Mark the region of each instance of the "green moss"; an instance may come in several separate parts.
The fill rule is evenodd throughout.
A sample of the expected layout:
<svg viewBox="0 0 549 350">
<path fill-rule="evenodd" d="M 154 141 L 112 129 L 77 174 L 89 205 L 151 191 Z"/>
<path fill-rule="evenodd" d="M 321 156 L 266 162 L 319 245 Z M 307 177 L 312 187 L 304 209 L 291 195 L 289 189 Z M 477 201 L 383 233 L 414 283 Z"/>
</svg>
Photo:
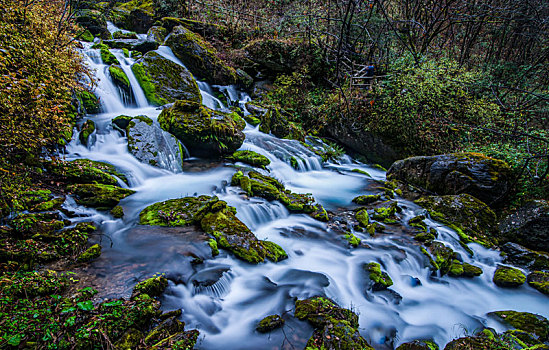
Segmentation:
<svg viewBox="0 0 549 350">
<path fill-rule="evenodd" d="M 121 2 L 116 4 L 117 8 L 130 12 L 135 10 L 138 9 L 146 13 L 147 15 L 152 16 L 154 15 L 154 7 L 153 0 L 131 0 L 127 2 Z"/>
<path fill-rule="evenodd" d="M 355 213 L 355 217 L 359 223 L 362 227 L 368 227 L 368 226 L 370 222 L 368 213 L 366 209 L 362 209 Z"/>
<path fill-rule="evenodd" d="M 122 218 L 124 215 L 124 211 L 122 206 L 118 205 L 117 206 L 113 208 L 110 212 L 113 217 L 116 218 Z"/>
<path fill-rule="evenodd" d="M 217 241 L 214 239 L 210 239 L 209 238 L 208 243 L 211 249 L 212 255 L 212 256 L 216 256 L 219 255 L 219 250 L 217 245 Z"/>
<path fill-rule="evenodd" d="M 354 203 L 361 205 L 367 205 L 378 201 L 381 199 L 381 195 L 362 195 L 364 196 L 359 196 L 354 198 L 352 201 Z"/>
<path fill-rule="evenodd" d="M 357 173 L 359 173 L 365 175 L 369 177 L 371 177 L 371 175 L 367 172 L 363 170 L 359 169 L 353 169 L 350 171 Z"/>
<path fill-rule="evenodd" d="M 253 166 L 257 166 L 263 168 L 271 163 L 268 158 L 256 152 L 252 151 L 245 150 L 243 151 L 238 151 L 234 153 L 230 158 L 235 160 L 249 164 Z"/>
<path fill-rule="evenodd" d="M 111 65 L 110 67 L 109 65 L 109 72 L 112 78 L 116 85 L 123 86 L 128 89 L 131 89 L 131 85 L 129 79 L 126 74 L 122 69 L 120 66 Z"/>
<path fill-rule="evenodd" d="M 353 234 L 352 233 L 348 233 L 344 235 L 344 238 L 348 241 L 350 245 L 354 247 L 358 247 L 360 245 L 361 241 L 361 239 L 357 237 Z"/>
<path fill-rule="evenodd" d="M 299 164 L 298 160 L 294 157 L 292 156 L 290 159 L 290 164 L 292 167 L 293 168 L 297 170 L 298 168 L 299 170 Z"/>
<path fill-rule="evenodd" d="M 399 210 L 397 202 L 392 201 L 388 201 L 383 203 L 384 204 L 374 209 L 374 211 L 372 214 L 372 219 L 380 221 L 391 218 L 395 213 Z"/>
<path fill-rule="evenodd" d="M 33 211 L 47 211 L 58 210 L 65 201 L 65 197 L 59 197 L 61 198 L 56 198 L 52 200 L 40 203 L 34 207 L 33 206 Z"/>
<path fill-rule="evenodd" d="M 101 47 L 100 52 L 101 58 L 103 63 L 107 65 L 120 65 L 120 63 L 116 57 L 108 50 L 110 49 L 102 48 Z"/>
<path fill-rule="evenodd" d="M 94 41 L 94 37 L 92 33 L 88 30 L 87 29 L 80 35 L 79 39 L 86 42 L 92 42 Z"/>
<path fill-rule="evenodd" d="M 266 333 L 271 331 L 275 329 L 283 327 L 285 323 L 285 320 L 283 319 L 278 315 L 272 315 L 266 317 L 260 321 L 256 327 L 256 330 L 261 333 Z"/>
<path fill-rule="evenodd" d="M 85 252 L 80 255 L 77 259 L 78 262 L 88 262 L 95 259 L 101 255 L 101 247 L 99 244 L 95 244 L 88 248 Z"/>
<path fill-rule="evenodd" d="M 535 336 L 539 341 L 544 342 L 549 341 L 549 321 L 544 317 L 539 315 L 526 312 L 518 312 L 509 310 L 507 311 L 502 311 L 494 312 L 493 314 L 497 315 L 503 322 L 517 329 L 528 332 Z"/>
<path fill-rule="evenodd" d="M 160 106 L 169 103 L 165 99 L 158 96 L 158 92 L 156 90 L 156 86 L 152 82 L 150 78 L 146 72 L 142 64 L 136 63 L 131 66 L 132 71 L 137 79 L 139 84 L 143 90 L 146 97 L 148 101 L 152 104 L 156 106 Z"/>
<path fill-rule="evenodd" d="M 83 125 L 80 132 L 79 137 L 80 142 L 84 145 L 88 147 L 89 139 L 89 138 L 96 128 L 95 124 L 92 120 L 88 119 Z"/>
<path fill-rule="evenodd" d="M 383 290 L 393 285 L 393 282 L 389 275 L 385 272 L 381 272 L 381 265 L 375 262 L 367 264 L 364 268 L 369 274 L 369 278 L 373 283 L 373 287 L 372 285 L 373 290 Z"/>
<path fill-rule="evenodd" d="M 426 340 L 416 340 L 414 341 L 402 344 L 395 349 L 397 350 L 439 350 L 439 348 L 437 344 L 432 341 Z"/>
<path fill-rule="evenodd" d="M 266 258 L 274 262 L 277 262 L 285 259 L 288 258 L 287 254 L 282 247 L 281 247 L 277 244 L 273 242 L 267 241 L 261 241 L 261 243 L 265 249 L 266 251 Z"/>
<path fill-rule="evenodd" d="M 123 48 L 122 50 L 125 57 L 129 58 L 130 57 L 130 53 L 128 49 L 127 48 Z"/>
<path fill-rule="evenodd" d="M 138 38 L 136 33 L 134 32 L 127 32 L 117 31 L 112 34 L 114 40 L 115 39 L 136 39 Z"/>
<path fill-rule="evenodd" d="M 117 206 L 120 200 L 136 192 L 135 191 L 110 185 L 96 184 L 76 184 L 68 187 L 68 190 L 74 193 L 76 202 L 81 205 L 97 208 L 99 210 L 109 210 Z"/>
<path fill-rule="evenodd" d="M 193 224 L 202 219 L 201 210 L 206 211 L 211 206 L 213 201 L 212 197 L 204 196 L 200 196 L 198 197 L 188 197 L 156 203 L 150 206 L 141 211 L 139 224 L 144 225 L 169 226 L 185 226 Z"/>
<path fill-rule="evenodd" d="M 522 271 L 511 267 L 503 266 L 498 266 L 493 277 L 493 282 L 497 285 L 501 287 L 515 288 L 520 286 L 525 283 L 526 277 Z"/>
<path fill-rule="evenodd" d="M 134 294 L 146 294 L 151 297 L 157 297 L 161 295 L 168 286 L 168 280 L 162 275 L 158 275 L 143 281 L 137 284 L 134 288 Z"/>
<path fill-rule="evenodd" d="M 104 49 L 109 50 L 109 46 L 105 44 L 102 41 L 100 42 L 93 44 L 91 48 L 94 49 Z"/>
<path fill-rule="evenodd" d="M 117 185 L 118 181 L 111 175 L 113 175 L 126 182 L 128 181 L 124 175 L 116 171 L 115 167 L 110 164 L 86 159 L 79 159 L 74 161 L 68 162 L 61 161 L 46 163 L 47 170 L 54 175 L 64 178 L 66 182 L 75 183 L 96 183 L 112 185 Z"/>
<path fill-rule="evenodd" d="M 100 109 L 100 104 L 98 98 L 91 92 L 84 90 L 82 90 L 77 92 L 77 97 L 80 101 L 86 112 L 86 113 L 91 114 L 99 113 Z"/>
<path fill-rule="evenodd" d="M 260 124 L 261 122 L 261 120 L 251 115 L 246 115 L 248 116 L 244 116 L 244 119 L 253 126 L 256 126 Z"/>
<path fill-rule="evenodd" d="M 528 275 L 527 280 L 529 285 L 544 294 L 549 295 L 549 272 L 539 271 L 534 271 Z"/>
</svg>

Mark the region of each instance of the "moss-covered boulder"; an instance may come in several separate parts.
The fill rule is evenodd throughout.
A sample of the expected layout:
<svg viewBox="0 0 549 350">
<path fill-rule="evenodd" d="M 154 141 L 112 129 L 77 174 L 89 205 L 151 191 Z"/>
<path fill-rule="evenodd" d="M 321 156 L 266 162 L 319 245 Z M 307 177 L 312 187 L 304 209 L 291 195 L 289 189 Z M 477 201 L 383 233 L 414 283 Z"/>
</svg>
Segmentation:
<svg viewBox="0 0 549 350">
<path fill-rule="evenodd" d="M 404 343 L 402 344 L 397 347 L 396 350 L 439 350 L 439 348 L 437 344 L 432 341 L 426 340 L 413 340 L 415 341 Z"/>
<path fill-rule="evenodd" d="M 501 287 L 511 288 L 515 288 L 519 287 L 525 283 L 526 277 L 523 272 L 517 269 L 511 267 L 505 266 L 498 266 L 494 274 L 493 278 L 493 282 L 497 285 Z"/>
<path fill-rule="evenodd" d="M 112 35 L 113 39 L 138 39 L 137 35 L 135 32 L 131 32 L 115 31 Z"/>
<path fill-rule="evenodd" d="M 168 285 L 168 280 L 162 275 L 158 275 L 145 280 L 140 282 L 134 287 L 133 294 L 135 296 L 141 294 L 146 294 L 151 297 L 159 297 L 164 291 Z"/>
<path fill-rule="evenodd" d="M 535 271 L 527 275 L 527 283 L 533 288 L 544 294 L 549 295 L 549 272 L 541 271 Z"/>
<path fill-rule="evenodd" d="M 197 84 L 193 76 L 185 67 L 181 66 L 174 62 L 165 58 L 156 52 L 148 52 L 132 66 L 132 70 L 150 103 L 156 105 L 162 105 L 180 100 L 188 100 L 201 104 L 202 98 Z"/>
<path fill-rule="evenodd" d="M 277 315 L 272 315 L 266 317 L 260 321 L 256 327 L 256 330 L 261 333 L 266 333 L 271 331 L 275 329 L 283 327 L 285 323 L 285 321 L 281 316 Z"/>
<path fill-rule="evenodd" d="M 103 63 L 107 65 L 120 65 L 120 63 L 113 53 L 111 53 L 109 49 L 104 47 L 100 49 L 100 55 Z"/>
<path fill-rule="evenodd" d="M 89 119 L 82 125 L 79 135 L 79 139 L 81 143 L 85 146 L 89 146 L 93 143 L 93 139 L 92 141 L 91 138 L 96 129 L 96 125 L 94 124 L 96 123 Z"/>
<path fill-rule="evenodd" d="M 158 118 L 161 127 L 178 138 L 187 148 L 192 156 L 207 157 L 214 157 L 234 153 L 242 144 L 245 137 L 232 115 L 227 113 L 212 110 L 194 101 L 182 100 L 175 102 L 173 106 L 164 109 L 161 113 Z"/>
<path fill-rule="evenodd" d="M 75 19 L 77 23 L 91 32 L 95 36 L 97 36 L 103 39 L 110 39 L 111 35 L 107 28 L 106 18 L 100 11 L 91 9 L 82 9 L 77 12 Z"/>
<path fill-rule="evenodd" d="M 395 162 L 387 172 L 387 179 L 396 179 L 442 195 L 454 195 L 466 193 L 471 195 L 490 205 L 502 203 L 502 196 L 507 193 L 511 186 L 512 175 L 511 169 L 507 163 L 478 153 L 455 153 L 435 156 L 412 157 Z"/>
<path fill-rule="evenodd" d="M 194 75 L 213 84 L 224 85 L 230 85 L 238 83 L 238 78 L 235 70 L 227 65 L 217 57 L 217 53 L 215 49 L 199 35 L 181 26 L 173 27 L 172 32 L 166 40 L 165 45 L 169 46 L 177 57 L 189 68 Z"/>
<path fill-rule="evenodd" d="M 286 117 L 281 114 L 280 110 L 273 106 L 265 107 L 253 102 L 248 102 L 246 105 L 246 109 L 251 113 L 248 119 L 255 118 L 261 122 L 259 129 L 265 133 L 270 133 L 281 138 L 292 138 L 302 140 L 303 138 L 295 125 L 288 121 Z"/>
<path fill-rule="evenodd" d="M 434 242 L 429 246 L 428 251 L 422 247 L 420 248 L 422 252 L 429 260 L 430 266 L 433 273 L 440 271 L 441 276 L 448 273 L 453 262 L 457 257 L 456 253 L 449 247 L 440 242 Z"/>
<path fill-rule="evenodd" d="M 195 225 L 215 238 L 217 247 L 229 250 L 239 258 L 250 263 L 259 263 L 269 259 L 276 262 L 287 257 L 283 249 L 275 243 L 258 240 L 252 232 L 235 215 L 236 210 L 225 202 L 220 200 L 216 197 L 202 196 L 198 197 L 188 197 L 156 203 L 144 209 L 140 214 L 140 224 L 145 225 L 174 226 L 182 226 Z"/>
<path fill-rule="evenodd" d="M 168 33 L 167 29 L 161 26 L 153 26 L 148 30 L 147 35 L 147 40 L 156 42 L 160 45 L 162 45 Z"/>
<path fill-rule="evenodd" d="M 124 2 L 117 2 L 115 7 L 112 10 L 111 16 L 115 16 L 117 18 L 111 18 L 116 24 L 121 26 L 128 30 L 134 31 L 138 33 L 146 33 L 149 28 L 153 25 L 154 19 L 154 5 L 152 0 L 131 0 Z"/>
<path fill-rule="evenodd" d="M 131 96 L 132 92 L 131 85 L 129 79 L 126 74 L 119 65 L 111 65 L 108 70 L 110 75 L 111 79 L 116 86 L 123 90 L 126 94 L 126 95 Z"/>
<path fill-rule="evenodd" d="M 363 195 L 361 196 L 356 197 L 351 201 L 359 205 L 368 205 L 376 202 L 380 200 L 381 199 L 381 195 Z"/>
<path fill-rule="evenodd" d="M 368 277 L 370 281 L 369 290 L 370 288 L 374 291 L 384 290 L 393 285 L 393 282 L 389 275 L 385 272 L 382 272 L 380 264 L 375 262 L 371 262 L 371 263 L 364 265 L 364 270 L 368 273 Z"/>
<path fill-rule="evenodd" d="M 519 349 L 544 349 L 536 347 L 531 348 L 519 339 L 508 333 L 498 334 L 487 329 L 484 329 L 483 331 L 473 336 L 468 336 L 456 339 L 450 342 L 445 346 L 444 350 L 475 350 L 479 349 L 486 350 Z"/>
<path fill-rule="evenodd" d="M 136 53 L 130 57 L 138 59 L 144 54 L 150 51 L 155 50 L 159 47 L 159 43 L 155 41 L 150 40 L 147 38 L 145 39 L 119 39 L 105 40 L 101 43 L 107 47 L 113 49 L 118 49 L 127 50 L 129 55 L 130 51 Z M 137 57 L 137 52 L 141 56 Z"/>
<path fill-rule="evenodd" d="M 373 349 L 360 334 L 358 330 L 358 316 L 353 312 L 347 309 L 342 308 L 329 299 L 322 297 L 314 297 L 308 299 L 296 301 L 294 314 L 298 319 L 308 321 L 315 329 L 314 333 L 308 341 L 306 348 L 317 349 L 357 349 L 368 350 Z"/>
<path fill-rule="evenodd" d="M 508 264 L 512 264 L 533 270 L 549 270 L 549 255 L 548 253 L 531 250 L 520 245 L 515 243 L 508 242 L 500 247 L 505 254 L 504 262 Z"/>
<path fill-rule="evenodd" d="M 463 243 L 468 243 L 475 242 L 487 246 L 491 246 L 496 239 L 496 232 L 495 228 L 496 216 L 494 212 L 484 203 L 472 196 L 467 194 L 462 194 L 458 195 L 434 196 L 422 197 L 414 202 L 428 210 L 432 218 L 447 224 L 456 231 Z"/>
<path fill-rule="evenodd" d="M 505 218 L 499 225 L 500 232 L 504 239 L 510 241 L 519 243 L 531 249 L 540 250 L 549 252 L 549 201 L 545 200 L 535 200 L 527 203 L 514 213 Z"/>
<path fill-rule="evenodd" d="M 229 158 L 240 162 L 246 163 L 253 166 L 264 168 L 271 163 L 268 158 L 254 151 L 245 150 L 243 151 L 238 151 L 232 154 Z"/>
<path fill-rule="evenodd" d="M 474 277 L 479 276 L 483 273 L 482 269 L 476 266 L 467 263 L 463 263 L 455 259 L 454 259 L 451 264 L 449 269 L 448 274 L 453 277 L 467 277 L 471 278 Z"/>
<path fill-rule="evenodd" d="M 63 161 L 58 161 L 45 163 L 46 169 L 53 175 L 60 178 L 64 181 L 71 183 L 96 183 L 108 185 L 118 185 L 118 180 L 114 176 L 119 177 L 122 181 L 127 182 L 126 178 L 123 174 L 119 173 L 113 165 L 103 162 L 93 161 L 86 159 L 80 159 L 69 162 Z"/>
<path fill-rule="evenodd" d="M 115 218 L 122 218 L 124 215 L 124 211 L 122 206 L 118 205 L 117 204 L 110 212 L 110 214 Z"/>
<path fill-rule="evenodd" d="M 80 105 L 84 108 L 85 113 L 91 114 L 95 114 L 100 112 L 100 105 L 99 101 L 97 97 L 94 93 L 86 90 L 82 90 L 75 93 Z"/>
<path fill-rule="evenodd" d="M 128 148 L 129 152 L 142 162 L 150 165 L 155 166 L 173 171 L 181 171 L 185 152 L 184 148 L 179 140 L 172 135 L 163 130 L 149 118 L 144 116 L 139 116 L 131 119 L 126 128 L 126 134 L 128 141 Z"/>
<path fill-rule="evenodd" d="M 95 259 L 101 255 L 101 247 L 99 244 L 95 244 L 90 247 L 79 256 L 78 255 L 77 261 L 80 262 L 88 262 Z"/>
<path fill-rule="evenodd" d="M 96 184 L 78 184 L 74 185 L 68 186 L 68 190 L 74 193 L 76 202 L 81 205 L 97 208 L 99 210 L 110 210 L 116 206 L 117 206 L 120 200 L 134 193 L 135 191 L 110 185 Z"/>
<path fill-rule="evenodd" d="M 490 314 L 502 322 L 515 328 L 521 330 L 528 332 L 541 342 L 547 342 L 549 339 L 549 321 L 543 316 L 526 312 L 519 312 L 508 310 L 506 311 L 499 311 L 491 313 Z"/>
</svg>

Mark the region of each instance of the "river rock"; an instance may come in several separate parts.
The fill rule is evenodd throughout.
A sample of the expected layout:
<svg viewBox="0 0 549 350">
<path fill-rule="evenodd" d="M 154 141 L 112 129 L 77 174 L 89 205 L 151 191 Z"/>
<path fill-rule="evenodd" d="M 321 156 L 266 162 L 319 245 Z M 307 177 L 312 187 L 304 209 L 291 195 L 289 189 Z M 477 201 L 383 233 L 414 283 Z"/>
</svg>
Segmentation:
<svg viewBox="0 0 549 350">
<path fill-rule="evenodd" d="M 488 314 L 501 322 L 520 330 L 528 332 L 541 342 L 546 342 L 549 338 L 549 321 L 543 316 L 526 312 L 520 312 L 508 310 L 506 311 L 499 311 Z"/>
<path fill-rule="evenodd" d="M 142 162 L 147 164 L 174 171 L 181 171 L 185 153 L 184 148 L 177 138 L 163 130 L 149 118 L 144 116 L 139 116 L 132 119 L 128 124 L 126 130 L 126 134 L 128 141 L 128 148 L 129 152 Z"/>
<path fill-rule="evenodd" d="M 72 185 L 67 188 L 70 192 L 74 193 L 77 204 L 96 208 L 99 210 L 110 210 L 116 206 L 117 206 L 120 200 L 134 193 L 135 191 L 118 187 L 117 186 L 97 184 L 78 184 L 76 185 Z"/>
<path fill-rule="evenodd" d="M 80 142 L 85 146 L 88 146 L 94 143 L 95 139 L 94 133 L 96 129 L 96 125 L 94 124 L 96 123 L 89 119 L 82 125 L 80 132 L 79 137 Z"/>
<path fill-rule="evenodd" d="M 93 161 L 86 159 L 80 159 L 69 162 L 63 161 L 58 161 L 45 163 L 45 166 L 49 173 L 53 176 L 69 183 L 96 183 L 108 185 L 118 185 L 118 180 L 113 176 L 115 176 L 127 183 L 127 178 L 122 174 L 117 171 L 113 165 L 103 162 Z"/>
<path fill-rule="evenodd" d="M 412 157 L 394 162 L 387 172 L 387 178 L 402 181 L 441 195 L 452 195 L 466 193 L 471 195 L 490 205 L 501 203 L 503 197 L 510 189 L 512 176 L 510 167 L 505 162 L 476 153 L 456 153 L 433 156 Z"/>
<path fill-rule="evenodd" d="M 351 349 L 374 350 L 360 334 L 358 330 L 358 316 L 350 310 L 346 309 L 340 307 L 331 300 L 323 297 L 314 297 L 304 300 L 297 300 L 295 303 L 295 317 L 299 319 L 308 321 L 315 329 L 313 334 L 307 343 L 306 348 L 327 349 Z"/>
<path fill-rule="evenodd" d="M 236 112 L 230 114 L 210 109 L 195 101 L 181 100 L 175 102 L 173 106 L 164 109 L 161 113 L 158 118 L 161 127 L 175 136 L 186 146 L 192 156 L 205 157 L 215 157 L 234 153 L 242 144 L 245 137 L 239 126 L 241 118 Z"/>
<path fill-rule="evenodd" d="M 181 26 L 176 26 L 166 40 L 165 44 L 171 48 L 176 56 L 200 79 L 204 79 L 210 83 L 221 85 L 231 85 L 238 83 L 238 78 L 235 69 L 225 64 L 222 60 L 218 58 L 216 50 L 199 35 Z"/>
<path fill-rule="evenodd" d="M 129 79 L 126 74 L 123 70 L 119 65 L 110 65 L 109 68 L 109 74 L 114 84 L 121 89 L 122 89 L 126 96 L 132 96 L 132 92 L 131 85 Z"/>
<path fill-rule="evenodd" d="M 106 17 L 99 11 L 91 9 L 82 9 L 77 12 L 76 18 L 76 22 L 91 32 L 94 36 L 98 36 L 102 39 L 111 39 L 111 35 L 107 28 Z"/>
<path fill-rule="evenodd" d="M 256 330 L 261 333 L 266 333 L 278 328 L 283 327 L 285 323 L 285 320 L 280 317 L 282 316 L 276 315 L 272 315 L 266 317 L 260 321 L 256 327 Z"/>
<path fill-rule="evenodd" d="M 526 281 L 526 277 L 523 272 L 515 268 L 506 266 L 500 266 L 496 270 L 493 277 L 493 282 L 497 285 L 501 287 L 514 288 L 520 287 Z"/>
<path fill-rule="evenodd" d="M 276 262 L 287 258 L 286 252 L 279 246 L 273 242 L 258 240 L 248 227 L 235 216 L 236 209 L 227 205 L 225 201 L 221 201 L 216 197 L 202 196 L 198 197 L 188 197 L 156 203 L 144 209 L 140 214 L 140 225 L 181 226 L 195 225 L 199 227 L 206 233 L 214 237 L 219 247 L 230 251 L 237 257 L 245 261 L 256 264 L 268 259 Z"/>
<path fill-rule="evenodd" d="M 514 213 L 505 218 L 499 225 L 499 229 L 504 238 L 510 241 L 519 243 L 529 248 L 549 252 L 549 201 L 545 200 L 537 200 L 529 202 Z"/>
<path fill-rule="evenodd" d="M 151 41 L 156 42 L 160 45 L 162 45 L 168 33 L 168 32 L 165 27 L 157 26 L 153 26 L 148 30 L 147 35 L 147 41 Z"/>
<path fill-rule="evenodd" d="M 134 51 L 143 53 L 143 54 L 158 48 L 160 44 L 154 40 L 150 40 L 147 38 L 146 40 L 140 39 L 122 39 L 104 40 L 103 43 L 109 47 L 113 49 L 126 49 L 130 51 Z"/>
<path fill-rule="evenodd" d="M 526 268 L 534 270 L 549 270 L 549 254 L 528 249 L 518 244 L 509 242 L 501 246 L 501 250 L 506 254 L 504 262 L 510 264 L 517 265 Z"/>
<path fill-rule="evenodd" d="M 155 52 L 148 52 L 131 67 L 148 100 L 155 105 L 163 105 L 174 102 L 178 100 L 187 100 L 199 103 L 203 101 L 197 84 L 192 74 L 184 67 L 166 58 Z"/>
<path fill-rule="evenodd" d="M 384 290 L 393 285 L 393 282 L 389 275 L 385 272 L 382 273 L 380 263 L 373 262 L 364 266 L 364 270 L 368 273 L 368 277 L 371 282 L 369 286 L 373 291 L 377 291 Z"/>
<path fill-rule="evenodd" d="M 491 246 L 496 237 L 496 215 L 487 205 L 469 194 L 462 194 L 458 195 L 432 196 L 423 197 L 415 201 L 415 203 L 425 208 L 429 211 L 431 217 L 447 224 L 459 234 L 461 242 L 466 243 L 475 242 L 487 246 Z"/>
<path fill-rule="evenodd" d="M 549 295 L 549 272 L 539 271 L 534 271 L 527 276 L 527 282 L 531 287 L 536 289 L 542 293 L 548 295 Z"/>
</svg>

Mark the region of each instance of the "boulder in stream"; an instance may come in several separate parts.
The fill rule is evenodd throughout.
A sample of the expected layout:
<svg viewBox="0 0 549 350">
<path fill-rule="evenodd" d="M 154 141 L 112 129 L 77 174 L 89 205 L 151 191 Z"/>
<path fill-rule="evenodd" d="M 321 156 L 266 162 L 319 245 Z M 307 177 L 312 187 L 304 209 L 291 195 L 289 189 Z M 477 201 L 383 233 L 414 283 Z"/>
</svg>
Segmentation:
<svg viewBox="0 0 549 350">
<path fill-rule="evenodd" d="M 493 277 L 493 282 L 497 285 L 501 287 L 511 288 L 515 288 L 519 287 L 525 283 L 526 277 L 522 271 L 512 267 L 499 265 L 496 270 Z"/>
<path fill-rule="evenodd" d="M 70 192 L 74 193 L 77 204 L 96 208 L 99 210 L 110 210 L 116 206 L 117 206 L 120 200 L 134 193 L 135 191 L 118 187 L 117 186 L 97 184 L 75 184 L 77 185 L 72 185 L 67 188 Z"/>
<path fill-rule="evenodd" d="M 520 312 L 509 310 L 504 311 L 498 311 L 488 314 L 493 317 L 494 317 L 499 321 L 515 328 L 529 333 L 541 342 L 547 342 L 549 339 L 549 320 L 540 315 L 526 312 Z"/>
<path fill-rule="evenodd" d="M 504 262 L 510 264 L 519 266 L 533 270 L 549 270 L 549 254 L 528 249 L 516 243 L 508 242 L 501 246 L 501 250 L 505 253 L 505 257 Z"/>
<path fill-rule="evenodd" d="M 110 48 L 115 49 L 126 49 L 130 51 L 134 51 L 139 52 L 143 54 L 157 49 L 159 47 L 159 43 L 153 40 L 151 40 L 147 39 L 120 39 L 104 40 L 103 43 Z"/>
<path fill-rule="evenodd" d="M 242 144 L 245 137 L 241 130 L 239 121 L 242 119 L 237 113 L 226 113 L 210 109 L 195 101 L 184 100 L 180 100 L 175 102 L 173 106 L 164 109 L 161 113 L 158 118 L 161 127 L 175 136 L 186 146 L 192 156 L 204 157 L 209 158 L 234 153 Z"/>
<path fill-rule="evenodd" d="M 544 294 L 549 295 L 549 272 L 541 271 L 534 271 L 527 276 L 527 281 L 530 286 L 535 289 Z"/>
<path fill-rule="evenodd" d="M 96 125 L 94 124 L 96 123 L 89 119 L 84 122 L 84 123 L 81 128 L 80 132 L 79 137 L 80 142 L 85 146 L 90 146 L 94 141 L 94 133 L 96 129 Z"/>
<path fill-rule="evenodd" d="M 176 56 L 200 79 L 204 79 L 210 83 L 220 85 L 232 85 L 238 83 L 238 76 L 234 68 L 230 67 L 217 57 L 217 52 L 204 38 L 182 26 L 176 26 L 166 40 L 165 44 L 170 47 Z"/>
<path fill-rule="evenodd" d="M 184 67 L 166 58 L 155 52 L 148 52 L 140 59 L 132 65 L 132 70 L 150 103 L 156 105 L 162 105 L 180 100 L 188 100 L 201 104 L 202 98 L 197 84 L 192 74 Z"/>
<path fill-rule="evenodd" d="M 256 327 L 256 330 L 261 333 L 266 333 L 271 331 L 275 329 L 283 327 L 285 323 L 285 321 L 281 316 L 277 315 L 272 315 L 266 317 L 260 321 Z"/>
<path fill-rule="evenodd" d="M 432 156 L 413 157 L 397 161 L 387 170 L 387 178 L 401 181 L 441 195 L 455 195 L 466 193 L 471 195 L 490 205 L 500 204 L 506 193 L 510 190 L 512 177 L 511 169 L 507 163 L 478 153 L 455 153 Z"/>
<path fill-rule="evenodd" d="M 384 290 L 393 285 L 393 282 L 389 275 L 385 272 L 381 271 L 381 267 L 379 263 L 373 262 L 363 266 L 364 270 L 368 273 L 368 277 L 371 283 L 369 287 L 374 291 Z"/>
<path fill-rule="evenodd" d="M 92 9 L 82 9 L 77 12 L 76 17 L 76 23 L 77 23 L 88 30 L 95 36 L 97 36 L 103 39 L 110 39 L 111 35 L 107 28 L 106 18 L 100 11 Z"/>
<path fill-rule="evenodd" d="M 500 223 L 499 228 L 502 236 L 507 240 L 519 243 L 529 248 L 549 252 L 549 201 L 545 200 L 535 200 L 527 203 L 517 211 L 507 217 Z"/>
</svg>

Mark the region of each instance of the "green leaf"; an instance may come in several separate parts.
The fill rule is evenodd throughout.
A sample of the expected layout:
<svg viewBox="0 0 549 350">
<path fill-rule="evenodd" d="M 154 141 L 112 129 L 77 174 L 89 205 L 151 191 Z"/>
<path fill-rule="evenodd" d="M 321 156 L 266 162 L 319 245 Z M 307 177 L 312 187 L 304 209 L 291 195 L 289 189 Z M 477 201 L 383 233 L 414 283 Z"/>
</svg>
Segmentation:
<svg viewBox="0 0 549 350">
<path fill-rule="evenodd" d="M 89 311 L 94 310 L 94 306 L 92 301 L 90 300 L 86 301 L 80 302 L 77 303 L 78 308 L 84 311 Z"/>
<path fill-rule="evenodd" d="M 121 300 L 116 300 L 114 301 L 105 303 L 102 305 L 109 307 L 114 306 L 118 306 L 123 304 L 123 301 Z"/>
<path fill-rule="evenodd" d="M 13 336 L 8 340 L 8 345 L 14 346 L 18 346 L 20 343 L 22 339 L 22 335 L 21 334 L 17 334 Z"/>
</svg>

